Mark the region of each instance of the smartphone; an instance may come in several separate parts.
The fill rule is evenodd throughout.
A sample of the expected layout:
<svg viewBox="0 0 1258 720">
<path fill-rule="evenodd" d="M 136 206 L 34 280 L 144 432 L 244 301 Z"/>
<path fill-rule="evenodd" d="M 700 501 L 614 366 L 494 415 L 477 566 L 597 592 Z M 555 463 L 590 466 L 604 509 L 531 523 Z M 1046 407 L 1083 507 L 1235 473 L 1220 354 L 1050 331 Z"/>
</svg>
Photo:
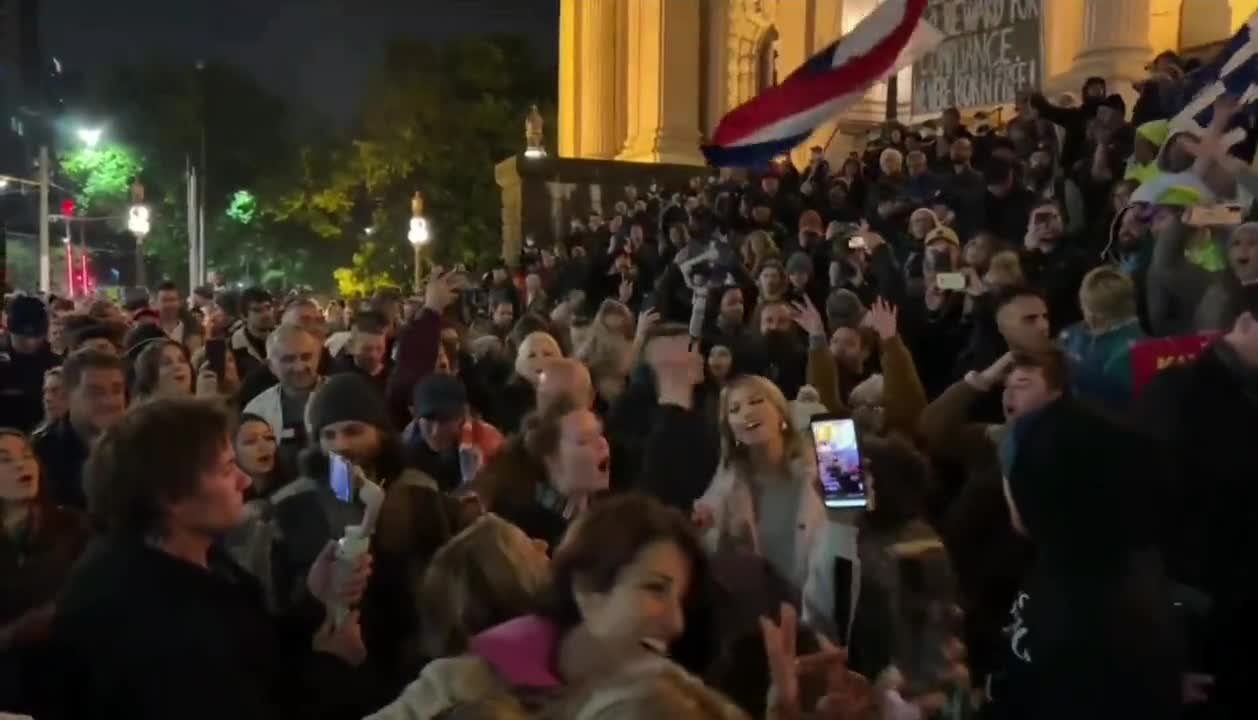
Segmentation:
<svg viewBox="0 0 1258 720">
<path fill-rule="evenodd" d="M 212 339 L 205 342 L 205 352 L 208 365 L 211 370 L 220 378 L 224 378 L 225 368 L 225 360 L 227 348 L 227 341 L 224 339 Z"/>
<path fill-rule="evenodd" d="M 962 273 L 950 272 L 941 272 L 936 274 L 936 286 L 939 290 L 952 291 L 964 291 L 967 286 L 966 276 Z"/>
<path fill-rule="evenodd" d="M 810 424 L 822 487 L 824 504 L 830 508 L 865 508 L 868 504 L 865 483 L 865 476 L 854 421 L 850 418 L 841 418 L 831 415 L 817 415 L 811 419 Z"/>
<path fill-rule="evenodd" d="M 351 503 L 354 499 L 353 465 L 342 455 L 335 453 L 329 453 L 329 484 L 335 497 L 345 503 Z"/>
<path fill-rule="evenodd" d="M 950 253 L 946 250 L 932 249 L 929 257 L 932 270 L 937 273 L 950 273 L 953 271 Z"/>
<path fill-rule="evenodd" d="M 1197 205 L 1189 207 L 1184 216 L 1184 223 L 1191 226 L 1201 227 L 1206 226 L 1222 226 L 1239 225 L 1243 218 L 1243 209 L 1237 205 L 1229 205 L 1214 204 L 1210 205 Z"/>
</svg>

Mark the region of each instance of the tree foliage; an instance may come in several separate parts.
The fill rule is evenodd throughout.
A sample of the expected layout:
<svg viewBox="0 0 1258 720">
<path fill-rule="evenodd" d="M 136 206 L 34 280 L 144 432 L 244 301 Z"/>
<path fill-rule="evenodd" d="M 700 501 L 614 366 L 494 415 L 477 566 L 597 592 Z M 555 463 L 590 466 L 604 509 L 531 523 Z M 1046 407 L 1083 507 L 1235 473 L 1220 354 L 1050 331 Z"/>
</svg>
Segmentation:
<svg viewBox="0 0 1258 720">
<path fill-rule="evenodd" d="M 522 149 L 524 117 L 532 103 L 553 108 L 554 72 L 540 69 L 526 40 L 517 37 L 489 36 L 454 40 L 438 45 L 407 39 L 393 41 L 366 85 L 354 125 L 346 131 L 299 135 L 291 108 L 232 66 L 209 64 L 200 69 L 157 61 L 120 66 L 97 87 L 94 102 L 110 120 L 110 137 L 117 149 L 97 151 L 101 157 L 66 157 L 67 172 L 82 180 L 88 204 L 127 200 L 125 178 L 138 172 L 146 187 L 154 227 L 144 245 L 163 276 L 186 278 L 188 230 L 185 170 L 200 161 L 203 143 L 208 164 L 206 208 L 207 265 L 238 280 L 328 287 L 333 279 L 343 291 L 366 292 L 384 283 L 404 287 L 412 274 L 412 250 L 406 239 L 412 193 L 422 190 L 433 238 L 430 250 L 435 261 L 475 263 L 500 253 L 500 194 L 493 177 L 494 164 Z M 120 245 L 131 247 L 124 233 Z"/>
</svg>

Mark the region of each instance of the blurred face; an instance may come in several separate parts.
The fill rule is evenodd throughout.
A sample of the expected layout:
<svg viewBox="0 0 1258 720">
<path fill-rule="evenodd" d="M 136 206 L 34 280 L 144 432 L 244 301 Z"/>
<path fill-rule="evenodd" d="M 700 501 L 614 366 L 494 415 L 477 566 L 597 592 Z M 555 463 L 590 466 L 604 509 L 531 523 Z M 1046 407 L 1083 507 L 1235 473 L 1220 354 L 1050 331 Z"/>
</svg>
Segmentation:
<svg viewBox="0 0 1258 720">
<path fill-rule="evenodd" d="M 112 426 L 122 415 L 126 408 L 125 387 L 125 378 L 122 370 L 101 368 L 88 368 L 83 372 L 78 386 L 70 390 L 68 394 L 70 418 L 75 427 L 93 432 L 101 432 Z"/>
<path fill-rule="evenodd" d="M 277 345 L 268 360 L 272 371 L 276 376 L 284 389 L 294 392 L 302 392 L 311 390 L 318 380 L 317 369 L 321 344 L 313 337 L 304 333 L 296 333 Z"/>
<path fill-rule="evenodd" d="M 772 266 L 763 268 L 760 274 L 758 280 L 761 292 L 767 295 L 776 297 L 784 291 L 784 279 L 782 271 L 777 268 Z"/>
<path fill-rule="evenodd" d="M 261 477 L 267 475 L 274 469 L 276 456 L 277 442 L 275 435 L 267 423 L 254 420 L 242 423 L 236 434 L 236 461 L 242 470 L 251 477 Z"/>
<path fill-rule="evenodd" d="M 806 272 L 793 272 L 788 275 L 788 279 L 792 288 L 801 291 L 806 288 L 810 279 L 810 273 Z"/>
<path fill-rule="evenodd" d="M 162 349 L 159 368 L 159 389 L 163 394 L 186 395 L 192 393 L 192 375 L 191 368 L 181 348 L 172 344 L 167 344 Z"/>
<path fill-rule="evenodd" d="M 283 319 L 285 323 L 295 325 L 314 335 L 320 345 L 327 339 L 328 332 L 325 318 L 314 303 L 301 303 L 292 306 L 285 312 Z"/>
<path fill-rule="evenodd" d="M 1054 206 L 1043 206 L 1033 211 L 1032 220 L 1033 226 L 1041 232 L 1040 239 L 1054 241 L 1060 238 L 1064 232 L 1064 227 L 1061 212 Z"/>
<path fill-rule="evenodd" d="M 546 361 L 537 386 L 537 408 L 549 407 L 563 398 L 569 399 L 579 407 L 589 407 L 593 405 L 595 395 L 589 370 L 585 365 L 575 361 L 562 359 Z"/>
<path fill-rule="evenodd" d="M 935 228 L 936 222 L 926 212 L 915 212 L 910 217 L 909 229 L 912 236 L 919 240 L 923 240 L 930 231 Z"/>
<path fill-rule="evenodd" d="M 531 293 L 535 293 L 541 290 L 541 278 L 536 273 L 527 275 L 525 280 L 526 284 L 526 289 Z"/>
<path fill-rule="evenodd" d="M 743 322 L 745 307 L 742 291 L 736 288 L 728 290 L 722 295 L 720 307 L 719 311 L 722 322 L 732 325 L 737 325 Z"/>
<path fill-rule="evenodd" d="M 1043 347 L 1048 341 L 1050 329 L 1048 310 L 1043 300 L 1034 296 L 1021 296 L 1004 305 L 997 313 L 997 323 L 999 331 L 1013 350 L 1035 350 Z"/>
<path fill-rule="evenodd" d="M 632 319 L 618 312 L 613 312 L 605 315 L 602 321 L 604 328 L 610 333 L 614 335 L 630 338 L 633 332 Z"/>
<path fill-rule="evenodd" d="M 195 333 L 185 333 L 183 344 L 190 355 L 193 355 L 205 347 L 205 339 L 203 335 Z"/>
<path fill-rule="evenodd" d="M 63 318 L 54 314 L 50 319 L 47 339 L 50 345 L 55 351 L 60 352 L 64 350 L 64 322 Z"/>
<path fill-rule="evenodd" d="M 953 163 L 959 165 L 967 165 L 971 162 L 973 154 L 973 147 L 971 142 L 965 138 L 961 138 L 952 142 L 950 149 L 950 156 Z"/>
<path fill-rule="evenodd" d="M 1099 100 L 1104 98 L 1106 90 L 1105 84 L 1101 83 L 1091 83 L 1084 87 L 1084 95 L 1085 99 Z"/>
<path fill-rule="evenodd" d="M 863 366 L 868 355 L 860 334 L 857 330 L 846 327 L 840 327 L 832 334 L 829 345 L 832 357 L 847 371 L 857 374 L 863 372 Z"/>
<path fill-rule="evenodd" d="M 966 266 L 978 268 L 986 265 L 992 254 L 993 247 L 991 238 L 984 235 L 980 235 L 973 238 L 966 246 L 963 253 L 963 259 Z"/>
<path fill-rule="evenodd" d="M 771 218 L 771 209 L 767 206 L 759 205 L 752 208 L 752 218 L 756 223 L 763 224 L 770 222 Z"/>
<path fill-rule="evenodd" d="M 775 176 L 767 176 L 763 178 L 762 177 L 761 186 L 764 192 L 769 195 L 775 195 L 778 191 L 780 186 L 779 179 Z"/>
<path fill-rule="evenodd" d="M 559 442 L 555 452 L 545 460 L 550 481 L 559 492 L 566 496 L 587 495 L 605 490 L 609 487 L 610 450 L 598 417 L 585 409 L 571 412 L 562 419 Z"/>
<path fill-rule="evenodd" d="M 160 290 L 157 295 L 158 310 L 163 319 L 170 320 L 178 317 L 180 311 L 182 306 L 182 302 L 178 292 L 174 290 Z"/>
<path fill-rule="evenodd" d="M 501 284 L 507 281 L 507 272 L 505 268 L 495 267 L 492 271 L 491 276 L 493 284 Z"/>
<path fill-rule="evenodd" d="M 251 302 L 246 309 L 246 323 L 250 332 L 257 336 L 264 335 L 275 328 L 275 323 L 273 303 L 269 302 Z"/>
<path fill-rule="evenodd" d="M 514 322 L 514 309 L 511 303 L 507 302 L 503 302 L 496 305 L 492 311 L 491 322 L 496 329 L 505 330 L 509 330 L 512 326 Z"/>
<path fill-rule="evenodd" d="M 708 361 L 708 368 L 714 378 L 719 381 L 723 381 L 729 377 L 732 367 L 732 363 L 733 359 L 731 351 L 727 347 L 718 345 L 713 347 L 709 352 Z"/>
<path fill-rule="evenodd" d="M 68 409 L 63 377 L 59 374 L 45 375 L 43 386 L 43 405 L 45 418 L 50 420 L 62 417 Z"/>
<path fill-rule="evenodd" d="M 466 416 L 466 412 L 450 417 L 441 417 L 419 418 L 418 425 L 423 439 L 434 452 L 444 452 L 458 446 L 462 428 Z"/>
<path fill-rule="evenodd" d="M 1146 230 L 1145 223 L 1140 219 L 1138 211 L 1131 211 L 1124 216 L 1119 228 L 1118 239 L 1121 249 L 1128 250 L 1137 249 L 1142 243 Z"/>
<path fill-rule="evenodd" d="M 38 494 L 40 478 L 39 467 L 32 448 L 24 438 L 14 435 L 0 435 L 0 503 L 33 501 Z"/>
<path fill-rule="evenodd" d="M 546 333 L 536 332 L 526 337 L 520 346 L 517 355 L 515 366 L 516 373 L 531 384 L 536 385 L 547 362 L 562 356 L 559 347 L 553 338 Z"/>
<path fill-rule="evenodd" d="M 659 540 L 643 547 L 632 563 L 621 569 L 612 588 L 604 593 L 583 589 L 581 578 L 577 578 L 574 594 L 581 612 L 583 627 L 604 644 L 606 653 L 613 657 L 632 657 L 642 652 L 643 648 L 661 654 L 684 632 L 684 607 L 691 580 L 691 561 L 677 544 L 670 540 Z"/>
<path fill-rule="evenodd" d="M 250 484 L 250 478 L 237 463 L 232 445 L 226 437 L 221 439 L 222 448 L 212 466 L 202 470 L 199 484 L 192 494 L 166 506 L 171 525 L 202 535 L 219 536 L 237 526 L 243 518 L 244 505 L 243 492 Z"/>
<path fill-rule="evenodd" d="M 1156 234 L 1165 232 L 1173 228 L 1179 221 L 1184 211 L 1182 207 L 1168 206 L 1157 206 L 1150 222 L 1150 229 Z"/>
<path fill-rule="evenodd" d="M 1239 280 L 1244 284 L 1258 281 L 1258 231 L 1247 227 L 1244 231 L 1234 232 L 1228 251 L 1229 264 Z"/>
<path fill-rule="evenodd" d="M 1061 393 L 1049 390 L 1042 370 L 1038 368 L 1015 368 L 1007 379 L 1002 397 L 1005 414 L 1008 421 L 1013 421 L 1048 404 L 1058 397 Z"/>
<path fill-rule="evenodd" d="M 1147 164 L 1153 162 L 1157 157 L 1158 147 L 1146 138 L 1137 135 L 1134 144 L 1133 153 L 1135 161 L 1140 164 Z"/>
<path fill-rule="evenodd" d="M 761 334 L 767 335 L 773 332 L 789 332 L 793 327 L 793 320 L 789 308 L 783 304 L 775 304 L 764 307 L 761 312 Z"/>
<path fill-rule="evenodd" d="M 357 367 L 371 375 L 378 373 L 383 367 L 386 348 L 385 335 L 355 331 L 352 340 L 354 361 Z"/>
<path fill-rule="evenodd" d="M 927 172 L 928 166 L 925 154 L 920 152 L 910 152 L 907 157 L 907 164 L 909 174 L 915 177 L 923 175 Z"/>
<path fill-rule="evenodd" d="M 763 392 L 752 384 L 744 384 L 729 390 L 726 418 L 731 433 L 736 441 L 750 447 L 764 446 L 781 436 L 784 417 Z"/>
<path fill-rule="evenodd" d="M 382 444 L 382 438 L 379 429 L 369 424 L 352 420 L 332 423 L 324 427 L 319 433 L 319 445 L 324 454 L 336 453 L 343 456 L 355 464 L 369 468 L 379 454 Z"/>
<path fill-rule="evenodd" d="M 113 356 L 117 356 L 119 353 L 118 348 L 109 340 L 105 338 L 92 338 L 82 342 L 77 349 L 80 350 L 89 349 Z"/>
</svg>

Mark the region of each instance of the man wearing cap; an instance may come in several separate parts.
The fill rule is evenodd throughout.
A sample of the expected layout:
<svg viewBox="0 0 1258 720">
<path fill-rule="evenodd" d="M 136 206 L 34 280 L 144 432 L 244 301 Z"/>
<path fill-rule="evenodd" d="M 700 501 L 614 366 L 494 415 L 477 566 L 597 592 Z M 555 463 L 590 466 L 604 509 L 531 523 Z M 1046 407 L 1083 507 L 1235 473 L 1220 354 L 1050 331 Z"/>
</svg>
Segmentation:
<svg viewBox="0 0 1258 720">
<path fill-rule="evenodd" d="M 8 326 L 7 336 L 0 338 L 0 427 L 12 427 L 28 433 L 38 425 L 43 415 L 42 395 L 43 379 L 46 371 L 60 364 L 60 360 L 51 350 L 47 341 L 49 322 L 46 308 L 38 298 L 22 296 L 14 299 L 7 310 Z"/>
<path fill-rule="evenodd" d="M 463 481 L 460 466 L 460 434 L 467 416 L 468 405 L 466 391 L 461 381 L 455 376 L 435 373 L 427 376 L 415 387 L 413 409 L 415 420 L 407 432 L 406 442 L 409 464 L 432 478 L 442 491 L 449 492 L 459 487 Z"/>
<path fill-rule="evenodd" d="M 1146 69 L 1151 74 L 1144 80 L 1132 84 L 1139 95 L 1133 109 L 1132 123 L 1140 125 L 1150 121 L 1167 119 L 1173 116 L 1178 108 L 1179 93 L 1182 88 L 1180 81 L 1184 72 L 1183 61 L 1173 50 L 1166 50 L 1159 54 Z"/>
</svg>

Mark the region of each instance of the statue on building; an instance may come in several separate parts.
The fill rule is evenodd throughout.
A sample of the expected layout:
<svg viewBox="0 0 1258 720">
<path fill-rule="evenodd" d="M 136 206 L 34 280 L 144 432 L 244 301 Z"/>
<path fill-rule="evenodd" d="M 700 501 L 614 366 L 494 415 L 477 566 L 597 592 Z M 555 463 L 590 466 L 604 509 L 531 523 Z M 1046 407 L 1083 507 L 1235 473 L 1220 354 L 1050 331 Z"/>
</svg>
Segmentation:
<svg viewBox="0 0 1258 720">
<path fill-rule="evenodd" d="M 533 104 L 525 120 L 526 155 L 530 157 L 546 156 L 544 129 L 544 119 L 537 105 Z"/>
</svg>

